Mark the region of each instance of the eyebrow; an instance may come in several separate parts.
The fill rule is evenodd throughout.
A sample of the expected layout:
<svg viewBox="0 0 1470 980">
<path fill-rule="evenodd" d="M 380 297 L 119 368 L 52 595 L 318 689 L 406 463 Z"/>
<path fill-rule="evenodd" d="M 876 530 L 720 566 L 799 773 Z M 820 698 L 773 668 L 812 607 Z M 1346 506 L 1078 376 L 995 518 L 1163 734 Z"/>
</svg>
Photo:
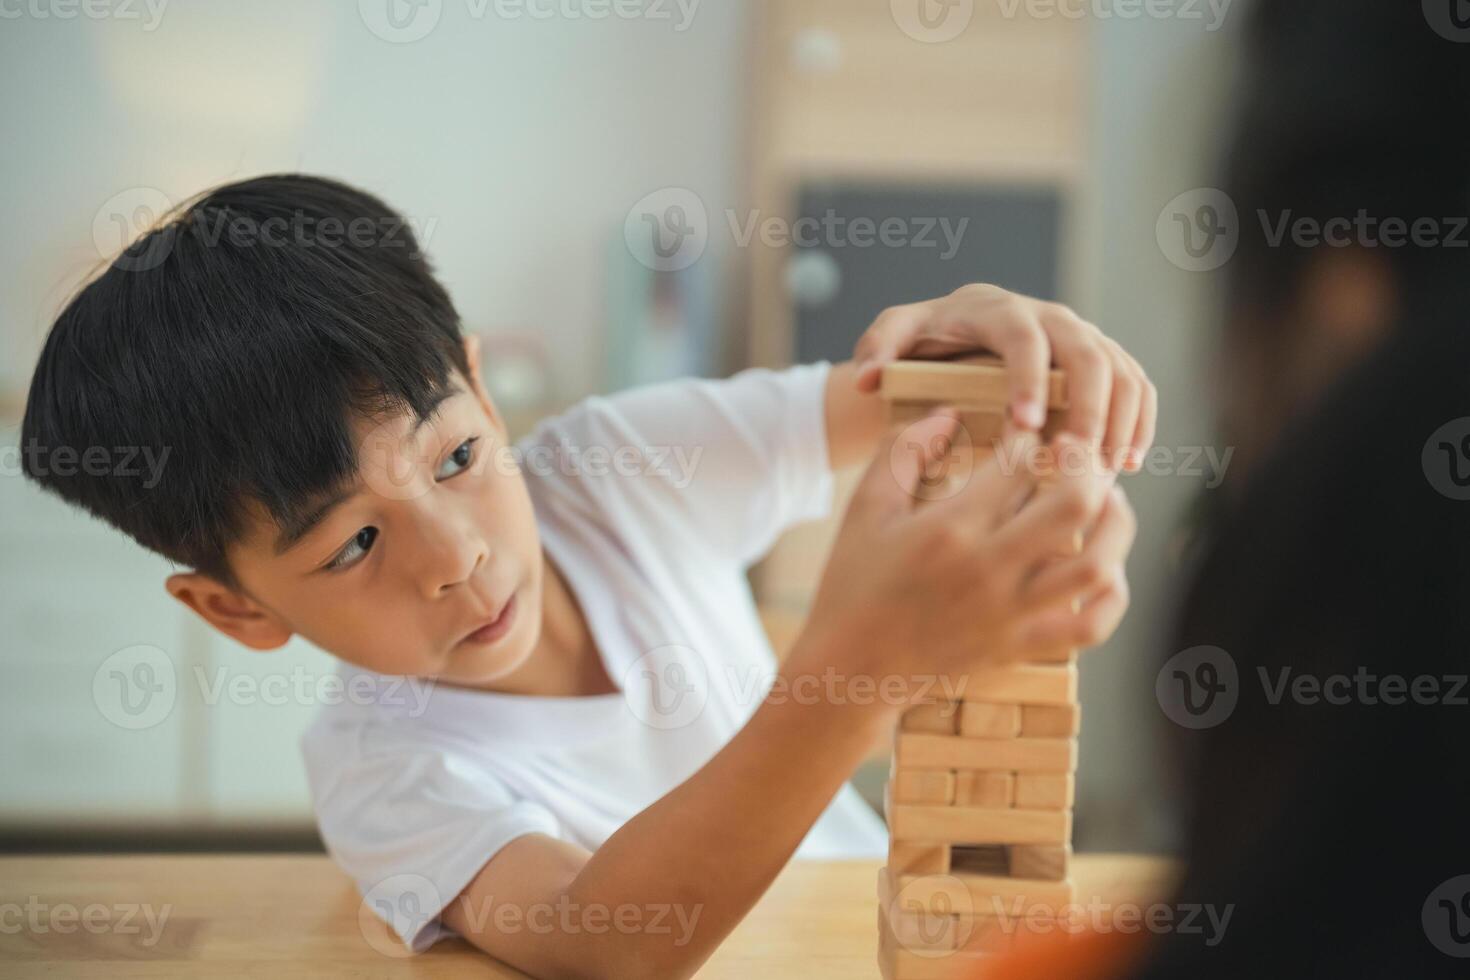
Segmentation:
<svg viewBox="0 0 1470 980">
<path fill-rule="evenodd" d="M 335 508 L 360 493 L 360 481 L 355 481 L 332 490 L 315 500 L 311 506 L 298 514 L 287 518 L 275 540 L 274 551 L 277 556 L 287 552 L 319 525 Z M 437 417 L 444 402 L 463 393 L 455 387 L 448 387 L 433 394 L 429 406 L 429 411 L 415 420 L 406 438 L 414 438 L 425 424 Z"/>
</svg>

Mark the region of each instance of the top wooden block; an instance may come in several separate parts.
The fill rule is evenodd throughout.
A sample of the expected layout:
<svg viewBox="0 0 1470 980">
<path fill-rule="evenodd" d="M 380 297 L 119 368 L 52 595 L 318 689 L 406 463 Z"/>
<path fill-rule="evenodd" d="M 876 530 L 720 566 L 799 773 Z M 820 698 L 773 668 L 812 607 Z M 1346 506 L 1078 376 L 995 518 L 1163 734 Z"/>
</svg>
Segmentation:
<svg viewBox="0 0 1470 980">
<path fill-rule="evenodd" d="M 962 409 L 1003 412 L 1007 406 L 1009 389 L 1006 368 L 997 357 L 974 357 L 951 361 L 903 360 L 886 365 L 881 374 L 880 393 L 885 400 L 893 402 L 925 402 L 937 404 L 952 404 Z M 1050 371 L 1047 399 L 1048 413 L 1064 410 L 1067 406 L 1065 377 L 1060 370 Z"/>
</svg>

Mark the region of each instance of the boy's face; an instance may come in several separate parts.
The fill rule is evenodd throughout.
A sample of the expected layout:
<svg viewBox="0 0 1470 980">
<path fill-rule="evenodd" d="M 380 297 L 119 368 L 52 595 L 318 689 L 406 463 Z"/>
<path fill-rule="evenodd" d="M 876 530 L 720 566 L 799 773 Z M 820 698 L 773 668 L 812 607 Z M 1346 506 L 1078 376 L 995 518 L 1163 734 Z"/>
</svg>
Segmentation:
<svg viewBox="0 0 1470 980">
<path fill-rule="evenodd" d="M 508 452 L 504 426 L 478 379 L 477 351 L 470 349 L 475 378 L 457 380 L 435 415 L 418 426 L 410 413 L 355 425 L 360 463 L 356 483 L 313 510 L 314 520 L 294 534 L 280 527 L 259 507 L 252 509 L 249 530 L 227 556 L 245 595 L 222 589 L 209 596 L 196 575 L 173 576 L 168 587 L 222 630 L 251 646 L 271 649 L 296 633 L 345 660 L 379 673 L 430 677 L 465 685 L 485 684 L 508 675 L 525 662 L 540 637 L 543 567 L 538 533 L 525 481 Z"/>
</svg>

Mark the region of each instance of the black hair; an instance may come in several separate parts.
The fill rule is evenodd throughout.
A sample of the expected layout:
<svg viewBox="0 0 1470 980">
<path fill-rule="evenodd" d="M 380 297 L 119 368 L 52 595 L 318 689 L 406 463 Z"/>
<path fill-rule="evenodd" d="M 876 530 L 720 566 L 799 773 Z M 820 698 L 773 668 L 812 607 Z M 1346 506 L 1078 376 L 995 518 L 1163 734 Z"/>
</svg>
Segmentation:
<svg viewBox="0 0 1470 980">
<path fill-rule="evenodd" d="M 1234 909 L 1221 942 L 1208 947 L 1198 935 L 1171 934 L 1155 940 L 1135 978 L 1348 977 L 1379 978 L 1465 976 L 1465 963 L 1444 949 L 1457 941 L 1470 954 L 1470 898 L 1434 896 L 1457 876 L 1470 874 L 1470 779 L 1458 750 L 1470 741 L 1467 675 L 1470 671 L 1470 503 L 1441 469 L 1437 431 L 1462 419 L 1470 432 L 1470 247 L 1396 248 L 1388 256 L 1399 297 L 1396 320 L 1379 343 L 1293 418 L 1281 420 L 1271 447 L 1215 512 L 1167 654 L 1205 644 L 1225 651 L 1237 672 L 1238 702 L 1227 718 L 1201 730 L 1171 729 L 1185 801 L 1185 869 L 1174 900 Z M 1465 216 L 1470 207 L 1470 50 L 1435 33 L 1418 4 L 1376 0 L 1261 0 L 1253 13 L 1243 99 L 1224 187 L 1242 210 L 1292 208 L 1298 215 Z M 1308 255 L 1243 235 L 1231 283 L 1232 307 L 1270 309 L 1273 318 L 1231 318 L 1229 330 L 1291 330 L 1291 295 L 1302 286 Z M 1281 689 L 1280 681 L 1303 675 L 1352 679 L 1347 704 Z M 1424 698 L 1373 682 L 1359 687 L 1360 677 L 1435 678 L 1435 693 Z M 1234 337 L 1250 347 L 1273 337 Z"/>
<path fill-rule="evenodd" d="M 352 420 L 405 411 L 426 419 L 451 385 L 454 371 L 468 375 L 458 315 L 407 221 L 376 197 L 337 181 L 285 173 L 254 178 L 212 189 L 174 209 L 72 298 L 49 332 L 31 383 L 22 428 L 22 456 L 28 477 L 173 561 L 235 585 L 226 552 L 242 531 L 247 502 L 256 501 L 279 525 L 290 526 L 318 498 L 350 480 L 358 467 Z M 89 467 L 49 465 L 63 449 L 73 461 L 93 446 L 121 459 L 141 449 L 166 462 L 151 476 L 135 466 Z"/>
</svg>

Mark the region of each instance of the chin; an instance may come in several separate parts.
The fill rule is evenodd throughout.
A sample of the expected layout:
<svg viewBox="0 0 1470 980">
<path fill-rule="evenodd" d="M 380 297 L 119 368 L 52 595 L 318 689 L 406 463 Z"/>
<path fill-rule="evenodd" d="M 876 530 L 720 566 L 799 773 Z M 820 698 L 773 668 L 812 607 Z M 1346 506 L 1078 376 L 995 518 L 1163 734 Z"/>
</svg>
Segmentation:
<svg viewBox="0 0 1470 980">
<path fill-rule="evenodd" d="M 496 649 L 481 652 L 474 656 L 453 664 L 453 668 L 439 675 L 447 680 L 480 684 L 491 684 L 508 678 L 524 666 L 530 659 L 536 645 L 539 629 L 517 629 L 505 637 Z"/>
</svg>

